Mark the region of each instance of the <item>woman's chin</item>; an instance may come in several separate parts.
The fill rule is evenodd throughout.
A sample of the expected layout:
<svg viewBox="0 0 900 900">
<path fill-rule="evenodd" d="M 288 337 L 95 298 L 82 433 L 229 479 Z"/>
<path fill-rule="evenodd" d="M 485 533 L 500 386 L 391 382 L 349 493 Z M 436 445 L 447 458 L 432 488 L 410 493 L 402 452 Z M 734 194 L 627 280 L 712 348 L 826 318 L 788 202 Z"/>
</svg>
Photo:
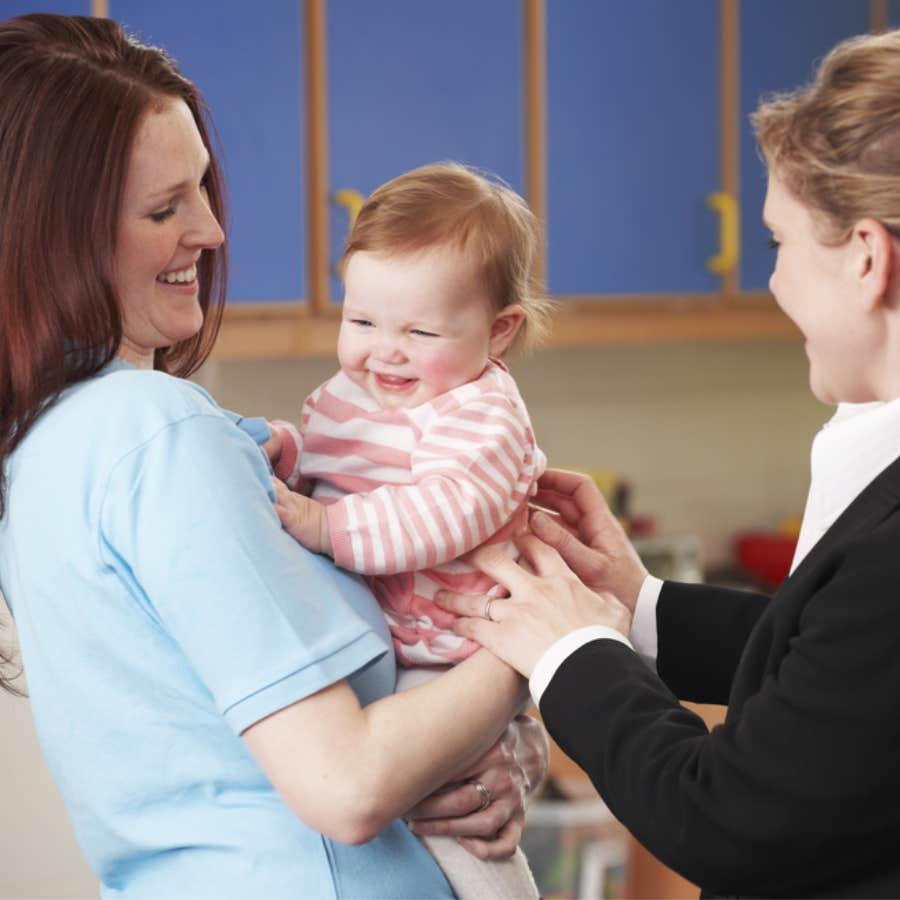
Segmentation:
<svg viewBox="0 0 900 900">
<path fill-rule="evenodd" d="M 204 317 L 203 312 L 197 304 L 195 308 L 176 318 L 165 328 L 165 334 L 169 341 L 169 346 L 189 340 L 195 337 L 203 327 Z"/>
<path fill-rule="evenodd" d="M 833 392 L 821 379 L 817 378 L 815 370 L 811 368 L 809 376 L 809 383 L 810 391 L 816 399 L 824 404 L 831 405 L 836 405 L 839 401 L 833 397 Z"/>
</svg>

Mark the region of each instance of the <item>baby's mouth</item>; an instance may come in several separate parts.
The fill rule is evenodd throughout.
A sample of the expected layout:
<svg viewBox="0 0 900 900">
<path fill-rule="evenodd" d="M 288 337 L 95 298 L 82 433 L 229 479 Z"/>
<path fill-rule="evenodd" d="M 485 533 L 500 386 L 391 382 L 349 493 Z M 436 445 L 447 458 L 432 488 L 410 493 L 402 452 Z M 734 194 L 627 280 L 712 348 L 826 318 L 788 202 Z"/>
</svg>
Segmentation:
<svg viewBox="0 0 900 900">
<path fill-rule="evenodd" d="M 417 379 L 378 373 L 373 373 L 375 379 L 378 385 L 384 389 L 389 390 L 398 391 L 406 389 L 417 381 Z"/>
</svg>

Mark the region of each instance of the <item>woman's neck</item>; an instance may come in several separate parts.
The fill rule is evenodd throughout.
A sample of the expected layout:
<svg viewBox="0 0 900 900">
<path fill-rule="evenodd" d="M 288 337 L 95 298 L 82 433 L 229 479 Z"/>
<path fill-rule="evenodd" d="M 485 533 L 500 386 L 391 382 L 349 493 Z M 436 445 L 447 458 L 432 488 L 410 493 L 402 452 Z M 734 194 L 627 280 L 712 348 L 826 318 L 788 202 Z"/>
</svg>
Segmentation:
<svg viewBox="0 0 900 900">
<path fill-rule="evenodd" d="M 131 343 L 127 338 L 123 338 L 120 344 L 116 355 L 137 368 L 152 370 L 154 367 L 154 354 L 152 349 L 148 350 L 144 348 L 140 348 Z"/>
</svg>

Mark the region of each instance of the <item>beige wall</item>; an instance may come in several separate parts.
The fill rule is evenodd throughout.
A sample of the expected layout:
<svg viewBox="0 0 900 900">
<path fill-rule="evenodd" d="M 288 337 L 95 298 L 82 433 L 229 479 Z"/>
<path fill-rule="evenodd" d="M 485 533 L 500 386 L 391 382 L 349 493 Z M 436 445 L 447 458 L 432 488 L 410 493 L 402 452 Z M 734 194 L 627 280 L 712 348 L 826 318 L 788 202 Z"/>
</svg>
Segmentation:
<svg viewBox="0 0 900 900">
<path fill-rule="evenodd" d="M 99 896 L 98 883 L 79 851 L 63 805 L 43 761 L 33 726 L 28 702 L 0 691 L 0 732 L 3 741 L 2 766 L 0 775 L 0 898 L 90 898 Z M 5 644 L 10 632 L 5 627 L 1 633 Z M 4 627 L 8 620 L 2 615 Z"/>
<path fill-rule="evenodd" d="M 555 466 L 615 468 L 633 483 L 636 510 L 655 515 L 663 534 L 697 533 L 702 537 L 708 559 L 717 562 L 728 558 L 730 535 L 740 527 L 774 527 L 786 515 L 799 513 L 806 494 L 809 440 L 829 412 L 808 395 L 805 358 L 800 343 L 732 345 L 685 345 L 657 348 L 580 349 L 546 351 L 512 365 L 530 409 L 537 436 Z M 96 895 L 96 884 L 78 854 L 60 803 L 40 759 L 26 704 L 0 695 L 0 729 L 5 743 L 0 788 L 0 897 L 75 897 Z M 330 360 L 211 363 L 199 377 L 222 404 L 242 412 L 294 418 L 303 395 L 334 369 Z"/>
</svg>

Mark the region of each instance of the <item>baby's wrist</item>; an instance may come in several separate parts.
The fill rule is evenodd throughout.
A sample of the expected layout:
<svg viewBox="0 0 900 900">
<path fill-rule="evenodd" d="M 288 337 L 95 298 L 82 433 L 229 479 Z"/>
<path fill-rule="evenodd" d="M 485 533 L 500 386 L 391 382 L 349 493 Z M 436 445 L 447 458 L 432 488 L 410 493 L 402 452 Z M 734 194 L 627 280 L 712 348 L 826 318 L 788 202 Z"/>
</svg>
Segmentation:
<svg viewBox="0 0 900 900">
<path fill-rule="evenodd" d="M 299 490 L 302 483 L 299 468 L 300 447 L 302 440 L 298 431 L 291 423 L 280 420 L 275 420 L 269 423 L 272 436 L 272 443 L 277 443 L 277 458 L 269 453 L 275 474 L 293 490 Z"/>
</svg>

